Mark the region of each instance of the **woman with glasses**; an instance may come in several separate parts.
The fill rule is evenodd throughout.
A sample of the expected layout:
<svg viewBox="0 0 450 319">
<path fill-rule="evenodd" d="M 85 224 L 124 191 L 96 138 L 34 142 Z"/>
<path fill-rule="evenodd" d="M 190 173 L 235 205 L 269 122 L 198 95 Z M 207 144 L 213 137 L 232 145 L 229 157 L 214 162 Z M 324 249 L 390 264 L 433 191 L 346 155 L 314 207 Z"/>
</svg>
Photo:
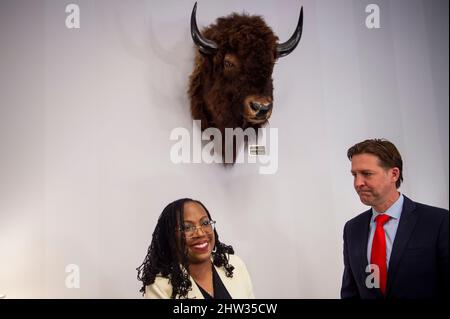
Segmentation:
<svg viewBox="0 0 450 319">
<path fill-rule="evenodd" d="M 235 255 L 232 247 L 220 242 L 215 223 L 205 206 L 200 201 L 185 198 L 173 202 L 166 206 L 158 220 L 148 252 L 142 265 L 138 269 L 138 279 L 144 284 L 140 290 L 146 298 L 186 298 L 209 299 L 254 298 L 251 281 L 245 265 L 241 259 Z"/>
</svg>

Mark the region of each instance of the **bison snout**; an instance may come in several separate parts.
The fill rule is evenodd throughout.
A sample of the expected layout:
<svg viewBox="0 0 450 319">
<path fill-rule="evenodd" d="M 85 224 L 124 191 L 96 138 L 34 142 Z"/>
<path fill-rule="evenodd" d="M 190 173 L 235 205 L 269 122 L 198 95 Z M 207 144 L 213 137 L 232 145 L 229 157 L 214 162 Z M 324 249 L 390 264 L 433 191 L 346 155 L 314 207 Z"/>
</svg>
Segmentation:
<svg viewBox="0 0 450 319">
<path fill-rule="evenodd" d="M 251 102 L 250 105 L 251 109 L 254 111 L 256 116 L 259 117 L 266 117 L 266 116 L 272 108 L 273 104 L 271 103 L 265 103 L 255 102 Z"/>
<path fill-rule="evenodd" d="M 270 118 L 272 111 L 273 106 L 272 99 L 268 97 L 254 96 L 248 96 L 244 101 L 244 107 L 243 111 L 245 120 L 250 123 L 257 124 L 263 124 Z"/>
</svg>

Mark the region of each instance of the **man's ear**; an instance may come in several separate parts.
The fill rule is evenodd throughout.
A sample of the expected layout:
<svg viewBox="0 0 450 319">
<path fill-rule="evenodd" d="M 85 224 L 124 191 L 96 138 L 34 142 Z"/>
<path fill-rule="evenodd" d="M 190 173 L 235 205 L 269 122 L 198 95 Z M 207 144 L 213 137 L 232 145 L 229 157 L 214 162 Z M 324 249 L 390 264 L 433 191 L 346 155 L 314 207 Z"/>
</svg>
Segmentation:
<svg viewBox="0 0 450 319">
<path fill-rule="evenodd" d="M 396 182 L 397 182 L 398 179 L 399 181 L 400 176 L 400 172 L 399 168 L 395 167 L 393 168 L 391 168 L 391 172 L 393 181 Z"/>
</svg>

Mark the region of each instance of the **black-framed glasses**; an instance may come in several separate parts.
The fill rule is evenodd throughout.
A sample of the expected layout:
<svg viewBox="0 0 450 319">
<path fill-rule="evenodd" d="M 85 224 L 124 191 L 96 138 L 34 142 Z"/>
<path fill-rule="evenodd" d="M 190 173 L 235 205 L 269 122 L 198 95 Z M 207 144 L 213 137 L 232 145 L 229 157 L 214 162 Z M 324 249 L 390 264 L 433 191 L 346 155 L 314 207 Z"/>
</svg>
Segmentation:
<svg viewBox="0 0 450 319">
<path fill-rule="evenodd" d="M 192 237 L 194 236 L 197 229 L 201 229 L 205 234 L 210 234 L 214 231 L 216 221 L 211 220 L 207 220 L 202 222 L 199 226 L 183 226 L 177 229 L 180 231 L 184 233 L 187 238 Z"/>
</svg>

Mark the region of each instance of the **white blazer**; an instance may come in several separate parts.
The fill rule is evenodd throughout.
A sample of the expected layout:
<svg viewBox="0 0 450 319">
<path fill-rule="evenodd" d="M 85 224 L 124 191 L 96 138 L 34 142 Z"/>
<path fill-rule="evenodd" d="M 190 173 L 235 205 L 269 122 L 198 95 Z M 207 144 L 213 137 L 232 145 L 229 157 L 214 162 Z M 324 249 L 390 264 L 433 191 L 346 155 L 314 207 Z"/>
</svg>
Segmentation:
<svg viewBox="0 0 450 319">
<path fill-rule="evenodd" d="M 234 266 L 233 274 L 232 278 L 226 276 L 225 270 L 224 266 L 219 268 L 214 266 L 218 274 L 224 285 L 233 299 L 251 299 L 255 298 L 253 293 L 251 279 L 244 263 L 240 258 L 235 255 L 229 255 L 229 264 Z M 171 298 L 173 288 L 168 278 L 167 277 L 157 276 L 154 283 L 146 286 L 145 293 L 145 298 L 158 299 L 167 299 Z M 192 289 L 188 292 L 187 297 L 189 299 L 205 299 L 192 277 L 190 275 L 190 280 L 192 284 Z M 180 296 L 176 296 L 177 300 Z"/>
</svg>

